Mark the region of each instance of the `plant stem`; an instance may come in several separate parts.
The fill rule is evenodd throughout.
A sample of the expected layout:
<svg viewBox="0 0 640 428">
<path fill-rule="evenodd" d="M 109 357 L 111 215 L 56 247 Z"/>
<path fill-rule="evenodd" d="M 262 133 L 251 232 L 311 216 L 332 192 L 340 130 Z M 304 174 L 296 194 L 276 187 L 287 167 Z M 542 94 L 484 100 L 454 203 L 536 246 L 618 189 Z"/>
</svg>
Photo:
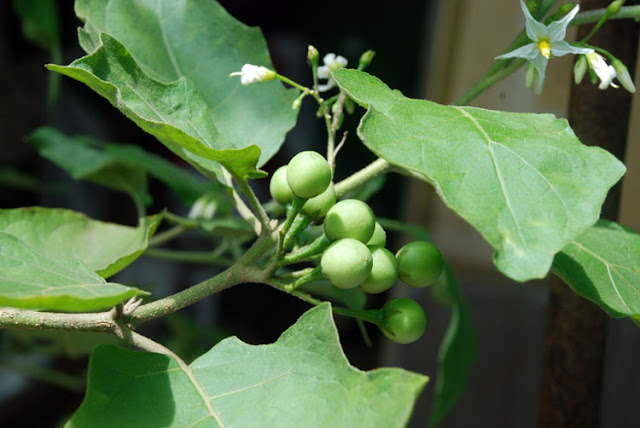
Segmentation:
<svg viewBox="0 0 640 428">
<path fill-rule="evenodd" d="M 231 192 L 233 200 L 232 202 L 234 206 L 240 215 L 255 231 L 256 235 L 260 235 L 262 231 L 261 223 L 256 216 L 246 205 L 244 201 L 238 193 L 233 184 L 233 178 L 230 172 L 223 168 L 223 173 L 226 183 L 228 187 Z"/>
<path fill-rule="evenodd" d="M 110 312 L 92 313 L 55 313 L 5 307 L 0 309 L 0 328 L 8 328 L 12 327 L 17 328 L 49 330 L 112 332 L 114 323 Z"/>
<path fill-rule="evenodd" d="M 332 306 L 333 313 L 340 315 L 347 316 L 365 321 L 376 325 L 380 325 L 383 319 L 383 314 L 381 310 L 357 310 Z M 315 306 L 317 306 L 326 302 L 318 299 L 317 299 L 306 293 L 296 290 L 290 290 L 289 293 Z"/>
<path fill-rule="evenodd" d="M 392 166 L 386 160 L 379 158 L 364 168 L 353 174 L 347 178 L 334 185 L 337 196 L 340 197 L 346 193 L 356 188 L 365 184 L 372 179 L 390 170 Z"/>
<path fill-rule="evenodd" d="M 282 267 L 291 264 L 299 262 L 304 261 L 309 257 L 320 253 L 329 246 L 330 242 L 326 236 L 323 234 L 315 240 L 310 244 L 298 249 L 297 251 L 288 254 L 282 258 L 278 264 L 278 267 Z"/>
<path fill-rule="evenodd" d="M 506 67 L 494 73 L 484 77 L 479 80 L 473 85 L 463 94 L 452 103 L 452 105 L 463 106 L 467 104 L 472 100 L 494 84 L 505 78 L 514 72 L 527 62 L 523 59 L 520 59 L 511 61 Z"/>
<path fill-rule="evenodd" d="M 265 210 L 245 178 L 244 177 L 234 176 L 234 177 L 243 193 L 247 198 L 249 202 L 253 209 L 253 211 L 259 221 L 261 226 L 261 230 L 257 235 L 270 233 L 270 219 Z"/>
</svg>

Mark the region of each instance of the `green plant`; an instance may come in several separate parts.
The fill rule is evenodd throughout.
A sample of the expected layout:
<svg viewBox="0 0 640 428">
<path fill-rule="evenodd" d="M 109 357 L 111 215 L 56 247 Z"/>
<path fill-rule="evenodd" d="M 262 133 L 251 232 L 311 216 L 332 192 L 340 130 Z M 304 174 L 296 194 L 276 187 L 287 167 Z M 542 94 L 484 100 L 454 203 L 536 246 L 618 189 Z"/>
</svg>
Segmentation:
<svg viewBox="0 0 640 428">
<path fill-rule="evenodd" d="M 106 1 L 76 0 L 76 13 L 84 23 L 78 38 L 85 55 L 68 65 L 48 64 L 53 76 L 66 76 L 86 85 L 199 173 L 198 177 L 137 146 L 108 143 L 84 136 L 69 136 L 45 126 L 26 138 L 42 155 L 75 177 L 129 195 L 138 214 L 136 227 L 98 221 L 71 210 L 48 208 L 0 209 L 0 328 L 52 330 L 60 341 L 64 334 L 103 333 L 143 352 L 103 343 L 92 351 L 85 401 L 69 420 L 72 426 L 118 425 L 147 426 L 229 425 L 302 426 L 406 426 L 416 399 L 429 380 L 426 376 L 392 368 L 363 373 L 349 365 L 341 348 L 332 315 L 354 318 L 368 341 L 366 324 L 373 324 L 395 343 L 411 343 L 424 333 L 427 318 L 417 302 L 400 298 L 373 305 L 366 294 L 388 291 L 398 277 L 410 286 L 423 287 L 438 279 L 437 299 L 453 312 L 440 352 L 431 423 L 438 424 L 460 396 L 475 355 L 475 337 L 470 315 L 452 271 L 422 228 L 394 220 L 377 218 L 364 200 L 377 191 L 388 173 L 398 173 L 433 185 L 443 202 L 478 231 L 494 249 L 494 264 L 506 277 L 522 282 L 545 277 L 550 271 L 613 317 L 628 317 L 640 324 L 640 235 L 616 223 L 598 219 L 607 192 L 623 175 L 626 167 L 607 151 L 582 144 L 566 121 L 549 114 L 513 113 L 464 106 L 486 89 L 528 63 L 527 84 L 542 90 L 547 63 L 562 52 L 582 55 L 580 76 L 588 69 L 608 87 L 615 77 L 630 93 L 636 90 L 623 65 L 605 50 L 588 44 L 589 37 L 571 45 L 563 40 L 567 26 L 597 22 L 594 32 L 608 19 L 640 18 L 639 6 L 614 7 L 585 14 L 563 6 L 544 24 L 540 22 L 556 1 L 532 1 L 533 13 L 522 2 L 527 28 L 474 86 L 450 106 L 408 98 L 365 71 L 374 59 L 373 51 L 364 52 L 356 68 L 347 68 L 347 59 L 333 54 L 321 55 L 313 45 L 308 47 L 309 85 L 304 85 L 274 71 L 261 31 L 239 23 L 213 0 Z M 167 316 L 218 293 L 244 283 L 264 284 L 313 306 L 272 345 L 250 346 L 233 337 L 224 340 L 188 364 L 171 349 L 137 332 L 142 324 Z M 160 297 L 139 286 L 115 282 L 114 275 L 142 256 L 219 266 L 224 270 L 196 284 L 179 284 L 181 291 Z M 326 158 L 316 152 L 302 151 L 273 173 L 268 187 L 275 203 L 260 200 L 252 185 L 269 175 L 262 169 L 279 152 L 303 102 L 313 103 L 326 131 Z M 168 210 L 149 215 L 149 176 L 163 182 L 191 212 L 187 217 Z M 339 152 L 344 144 L 358 145 L 376 155 L 374 162 L 338 181 L 334 176 Z M 205 251 L 163 246 L 174 239 L 198 232 L 208 247 Z M 406 233 L 416 239 L 394 254 L 388 250 L 385 230 Z M 352 114 L 360 123 L 347 140 L 344 117 Z M 59 59 L 58 42 L 49 45 Z M 23 2 L 20 16 L 30 14 Z"/>
<path fill-rule="evenodd" d="M 416 287 L 424 287 L 434 282 L 442 274 L 443 268 L 443 260 L 441 252 L 431 243 L 424 241 L 414 241 L 405 245 L 397 252 L 396 256 L 398 264 L 398 270 L 400 279 L 407 284 Z"/>
<path fill-rule="evenodd" d="M 326 190 L 331 181 L 331 169 L 327 161 L 321 155 L 316 152 L 310 151 L 305 151 L 298 154 L 292 158 L 287 167 L 286 173 L 287 181 L 293 194 L 301 198 L 312 198 L 318 196 Z"/>
<path fill-rule="evenodd" d="M 398 264 L 393 254 L 385 248 L 377 246 L 370 246 L 372 258 L 372 267 L 371 272 L 367 278 L 359 286 L 363 291 L 374 294 L 386 291 L 394 285 L 398 277 Z"/>
<path fill-rule="evenodd" d="M 348 289 L 356 287 L 367 279 L 372 270 L 372 255 L 369 249 L 361 242 L 357 240 L 349 238 L 344 238 L 336 241 L 329 246 L 324 252 L 321 259 L 322 274 L 336 287 Z"/>
<path fill-rule="evenodd" d="M 388 338 L 398 343 L 405 344 L 411 343 L 417 340 L 424 333 L 426 326 L 426 317 L 424 312 L 420 305 L 413 300 L 404 298 L 397 298 L 389 301 L 383 306 L 382 311 L 384 317 L 381 324 L 381 329 Z"/>
<path fill-rule="evenodd" d="M 328 212 L 325 217 L 323 225 L 326 236 L 331 240 L 346 238 L 351 238 L 367 244 L 373 235 L 375 228 L 375 215 L 369 206 L 364 202 L 354 199 L 348 199 L 336 203 Z"/>
</svg>

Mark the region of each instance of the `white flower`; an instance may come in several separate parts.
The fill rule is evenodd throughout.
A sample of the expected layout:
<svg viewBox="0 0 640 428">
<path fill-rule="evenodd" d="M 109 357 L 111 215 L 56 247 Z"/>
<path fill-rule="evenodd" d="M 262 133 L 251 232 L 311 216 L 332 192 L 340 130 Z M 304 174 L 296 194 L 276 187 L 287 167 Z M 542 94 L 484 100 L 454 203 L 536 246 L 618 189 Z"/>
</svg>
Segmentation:
<svg viewBox="0 0 640 428">
<path fill-rule="evenodd" d="M 589 66 L 596 74 L 601 81 L 599 88 L 603 90 L 611 86 L 615 88 L 620 87 L 612 82 L 617 76 L 617 74 L 613 66 L 607 64 L 602 56 L 594 52 L 591 53 L 585 55 L 586 56 Z"/>
<path fill-rule="evenodd" d="M 276 76 L 275 72 L 267 68 L 262 66 L 258 66 L 250 64 L 244 64 L 240 72 L 234 72 L 230 74 L 230 77 L 235 76 L 241 76 L 241 85 L 249 85 L 253 83 L 266 81 L 274 79 Z"/>
<path fill-rule="evenodd" d="M 567 27 L 570 22 L 578 12 L 580 6 L 575 6 L 569 13 L 560 20 L 552 22 L 548 26 L 534 19 L 523 0 L 521 0 L 521 7 L 525 16 L 526 34 L 533 42 L 505 54 L 496 57 L 496 59 L 502 59 L 518 57 L 527 59 L 535 67 L 538 72 L 537 87 L 537 92 L 540 92 L 544 81 L 546 68 L 549 59 L 553 56 L 562 56 L 568 54 L 587 54 L 593 52 L 593 49 L 572 46 L 568 42 L 564 41 Z"/>
<path fill-rule="evenodd" d="M 335 53 L 330 53 L 325 55 L 323 59 L 324 65 L 317 68 L 317 72 L 318 78 L 323 79 L 328 79 L 327 83 L 323 85 L 319 85 L 318 89 L 321 93 L 329 90 L 336 86 L 335 79 L 331 78 L 330 73 L 340 68 L 346 67 L 348 63 L 347 59 L 339 55 L 337 57 Z"/>
</svg>

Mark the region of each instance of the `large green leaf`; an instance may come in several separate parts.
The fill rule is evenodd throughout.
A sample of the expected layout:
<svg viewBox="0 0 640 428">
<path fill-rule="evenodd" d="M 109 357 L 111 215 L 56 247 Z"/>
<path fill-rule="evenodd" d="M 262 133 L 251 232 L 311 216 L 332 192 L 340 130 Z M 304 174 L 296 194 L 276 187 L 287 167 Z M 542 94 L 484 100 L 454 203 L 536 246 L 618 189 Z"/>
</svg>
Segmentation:
<svg viewBox="0 0 640 428">
<path fill-rule="evenodd" d="M 256 346 L 246 344 L 234 337 L 225 339 L 186 368 L 168 356 L 131 351 L 111 346 L 98 347 L 92 355 L 89 366 L 89 387 L 84 401 L 69 423 L 71 427 L 108 427 L 124 424 L 137 427 L 202 426 L 335 427 L 405 426 L 416 398 L 426 383 L 426 377 L 399 369 L 384 368 L 364 373 L 349 365 L 339 343 L 329 304 L 324 304 L 307 312 L 273 344 Z"/>
<path fill-rule="evenodd" d="M 79 312 L 92 311 L 112 306 L 137 295 L 148 294 L 144 291 L 114 283 L 108 283 L 79 260 L 47 257 L 35 251 L 15 236 L 0 231 L 0 306 Z"/>
<path fill-rule="evenodd" d="M 159 156 L 147 152 L 138 146 L 103 142 L 87 136 L 68 136 L 54 128 L 42 127 L 30 134 L 27 140 L 38 148 L 40 154 L 68 171 L 73 178 L 93 180 L 108 187 L 118 186 L 117 190 L 141 189 L 145 191 L 142 195 L 146 195 L 146 187 L 142 187 L 143 180 L 136 175 L 141 172 L 145 172 L 168 185 L 183 202 L 190 205 L 200 196 L 220 187 L 213 182 L 199 178 Z M 114 169 L 124 170 L 125 174 L 108 180 Z M 125 180 L 128 176 L 131 180 Z"/>
<path fill-rule="evenodd" d="M 596 303 L 611 316 L 616 317 L 629 316 L 640 325 L 640 235 L 632 229 L 608 221 L 600 220 L 597 224 L 588 229 L 565 247 L 555 258 L 552 270 L 578 294 Z"/>
<path fill-rule="evenodd" d="M 554 255 L 579 234 L 597 221 L 602 203 L 609 188 L 618 181 L 625 171 L 624 165 L 601 148 L 582 146 L 566 121 L 549 114 L 527 114 L 500 112 L 468 107 L 443 106 L 429 101 L 408 99 L 399 92 L 391 90 L 377 78 L 357 70 L 341 69 L 332 74 L 342 89 L 368 110 L 360 123 L 358 134 L 366 146 L 379 156 L 411 174 L 432 184 L 446 204 L 476 228 L 495 249 L 494 262 L 504 274 L 519 281 L 544 277 L 550 269 Z"/>
<path fill-rule="evenodd" d="M 240 70 L 245 62 L 272 67 L 265 42 L 259 29 L 247 27 L 234 19 L 216 2 L 208 0 L 190 0 L 178 2 L 171 0 L 125 0 L 95 1 L 76 1 L 76 13 L 86 23 L 79 33 L 81 45 L 90 55 L 66 67 L 50 67 L 85 83 L 102 95 L 145 130 L 158 138 L 170 148 L 204 170 L 211 171 L 215 169 L 207 160 L 217 161 L 243 175 L 259 176 L 254 168 L 263 164 L 278 151 L 288 130 L 294 125 L 298 113 L 289 107 L 297 95 L 297 90 L 285 90 L 282 84 L 276 81 L 242 87 L 238 79 L 230 79 L 229 73 Z M 247 149 L 235 153 L 232 149 Z"/>
<path fill-rule="evenodd" d="M 15 236 L 37 253 L 53 260 L 64 259 L 74 259 L 82 261 L 87 267 L 105 278 L 111 276 L 131 263 L 143 252 L 161 219 L 161 214 L 140 219 L 140 225 L 135 228 L 93 220 L 80 213 L 63 209 L 34 208 L 0 209 L 0 232 Z"/>
</svg>

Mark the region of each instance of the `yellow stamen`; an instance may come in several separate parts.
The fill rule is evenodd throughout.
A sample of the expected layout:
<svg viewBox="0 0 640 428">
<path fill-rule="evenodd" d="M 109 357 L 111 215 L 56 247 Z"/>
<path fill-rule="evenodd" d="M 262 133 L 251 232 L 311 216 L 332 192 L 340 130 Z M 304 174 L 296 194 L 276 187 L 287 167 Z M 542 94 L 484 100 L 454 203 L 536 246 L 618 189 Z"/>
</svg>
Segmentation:
<svg viewBox="0 0 640 428">
<path fill-rule="evenodd" d="M 550 59 L 551 55 L 550 46 L 549 42 L 545 40 L 543 40 L 538 42 L 538 45 L 541 53 L 545 58 Z"/>
</svg>

